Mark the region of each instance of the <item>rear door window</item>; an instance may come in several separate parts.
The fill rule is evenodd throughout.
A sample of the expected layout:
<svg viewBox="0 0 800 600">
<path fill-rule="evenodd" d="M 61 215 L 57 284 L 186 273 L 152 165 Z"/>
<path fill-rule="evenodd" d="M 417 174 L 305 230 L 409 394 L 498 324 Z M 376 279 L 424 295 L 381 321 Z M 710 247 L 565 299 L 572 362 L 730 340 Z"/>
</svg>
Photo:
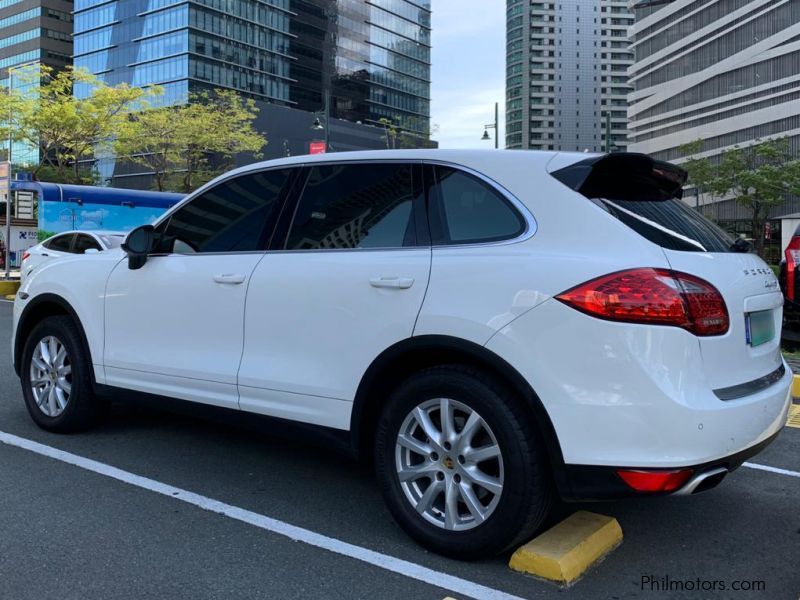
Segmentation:
<svg viewBox="0 0 800 600">
<path fill-rule="evenodd" d="M 414 211 L 415 200 L 419 198 L 418 186 L 414 176 L 416 165 L 401 163 L 361 163 L 349 164 L 319 165 L 311 168 L 290 229 L 286 245 L 287 250 L 320 250 L 396 248 L 416 246 L 417 238 Z"/>
</svg>

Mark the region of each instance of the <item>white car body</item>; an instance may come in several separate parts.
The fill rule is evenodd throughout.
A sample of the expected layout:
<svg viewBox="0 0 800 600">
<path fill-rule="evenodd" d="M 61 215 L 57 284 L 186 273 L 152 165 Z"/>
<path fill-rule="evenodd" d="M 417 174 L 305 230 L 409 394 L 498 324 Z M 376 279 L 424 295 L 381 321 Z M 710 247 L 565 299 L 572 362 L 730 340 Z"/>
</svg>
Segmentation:
<svg viewBox="0 0 800 600">
<path fill-rule="evenodd" d="M 79 231 L 75 230 L 57 234 L 26 250 L 23 256 L 20 269 L 20 277 L 23 282 L 34 269 L 47 262 L 73 255 L 104 251 L 119 247 L 125 238 L 126 233 L 115 231 Z"/>
<path fill-rule="evenodd" d="M 607 493 L 572 483 L 569 473 L 594 468 L 668 469 L 691 466 L 703 477 L 714 469 L 731 469 L 777 434 L 785 424 L 790 403 L 791 371 L 785 367 L 779 346 L 783 298 L 767 265 L 753 253 L 675 251 L 657 245 L 551 174 L 596 156 L 570 153 L 413 150 L 295 157 L 244 167 L 206 185 L 172 210 L 172 214 L 224 181 L 259 170 L 329 164 L 357 164 L 387 161 L 447 165 L 482 180 L 511 202 L 525 222 L 522 234 L 499 242 L 383 249 L 268 251 L 153 256 L 142 269 L 131 270 L 122 249 L 53 261 L 28 274 L 13 309 L 15 333 L 29 306 L 40 298 L 61 299 L 83 328 L 97 385 L 138 391 L 317 425 L 344 432 L 356 429 L 361 417 L 360 390 L 387 351 L 420 342 L 435 347 L 439 342 L 477 348 L 530 386 L 544 411 L 535 415 L 552 429 L 551 460 L 565 471 L 555 474 L 564 498 L 606 497 Z M 731 321 L 726 333 L 702 338 L 681 327 L 610 321 L 579 312 L 555 296 L 608 273 L 644 267 L 679 271 L 703 278 L 721 292 Z M 756 347 L 746 341 L 745 314 L 771 310 L 775 335 Z M 12 341 L 17 362 L 21 345 Z"/>
</svg>

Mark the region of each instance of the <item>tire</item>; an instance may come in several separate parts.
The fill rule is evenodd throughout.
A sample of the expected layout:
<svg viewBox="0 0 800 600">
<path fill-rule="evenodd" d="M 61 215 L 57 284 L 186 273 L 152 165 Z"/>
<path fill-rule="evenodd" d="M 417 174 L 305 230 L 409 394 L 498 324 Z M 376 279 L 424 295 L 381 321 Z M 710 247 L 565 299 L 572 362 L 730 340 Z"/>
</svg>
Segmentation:
<svg viewBox="0 0 800 600">
<path fill-rule="evenodd" d="M 415 374 L 398 387 L 388 399 L 378 423 L 375 447 L 375 466 L 382 493 L 391 513 L 400 526 L 413 538 L 431 551 L 455 558 L 470 560 L 497 555 L 531 538 L 546 520 L 552 504 L 553 490 L 547 459 L 531 416 L 523 402 L 500 382 L 476 369 L 457 365 L 430 368 Z M 426 419 L 415 415 L 427 414 L 434 433 L 443 431 L 441 414 L 453 414 L 450 438 L 456 442 L 447 448 L 442 437 L 433 442 L 420 423 Z M 448 510 L 447 489 L 458 499 L 455 510 Z M 475 419 L 469 411 L 476 413 L 485 426 L 464 427 Z M 499 455 L 477 463 L 478 457 L 486 456 L 488 448 Z M 476 477 L 491 487 L 495 492 L 476 483 Z M 467 444 L 467 430 L 476 432 Z M 473 509 L 466 503 L 469 494 Z M 440 487 L 428 490 L 438 481 Z M 404 445 L 398 443 L 403 433 Z M 426 472 L 418 477 L 417 469 Z M 406 473 L 402 483 L 400 471 Z M 502 481 L 499 493 L 496 483 Z"/>
<path fill-rule="evenodd" d="M 96 424 L 106 412 L 106 404 L 95 396 L 91 372 L 92 366 L 84 346 L 80 332 L 72 319 L 67 316 L 52 316 L 44 319 L 35 326 L 26 340 L 22 355 L 20 374 L 23 394 L 28 412 L 38 426 L 49 431 L 63 433 L 84 430 Z M 55 347 L 56 358 L 60 356 L 63 348 L 63 358 L 54 362 L 49 353 Z M 33 381 L 35 377 L 39 384 L 34 388 Z"/>
</svg>

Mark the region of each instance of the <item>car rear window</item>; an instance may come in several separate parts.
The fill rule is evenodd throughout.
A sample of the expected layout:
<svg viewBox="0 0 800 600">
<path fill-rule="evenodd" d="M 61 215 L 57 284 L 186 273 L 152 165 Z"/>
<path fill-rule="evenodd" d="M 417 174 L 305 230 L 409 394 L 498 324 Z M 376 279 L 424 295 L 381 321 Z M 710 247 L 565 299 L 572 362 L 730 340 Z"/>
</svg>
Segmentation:
<svg viewBox="0 0 800 600">
<path fill-rule="evenodd" d="M 682 201 L 682 187 L 686 180 L 686 172 L 672 164 L 656 161 L 645 155 L 620 153 L 591 158 L 554 172 L 553 176 L 566 185 L 582 194 L 642 236 L 664 248 L 672 250 L 700 252 L 733 252 L 742 250 L 730 235 Z"/>
</svg>

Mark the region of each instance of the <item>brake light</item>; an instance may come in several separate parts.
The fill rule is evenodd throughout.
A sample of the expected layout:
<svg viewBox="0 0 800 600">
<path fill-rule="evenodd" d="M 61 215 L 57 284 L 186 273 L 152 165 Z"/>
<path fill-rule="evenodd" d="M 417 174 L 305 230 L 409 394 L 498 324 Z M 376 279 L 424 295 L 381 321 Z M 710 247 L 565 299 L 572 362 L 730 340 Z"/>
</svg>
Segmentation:
<svg viewBox="0 0 800 600">
<path fill-rule="evenodd" d="M 785 290 L 786 298 L 791 301 L 797 301 L 797 296 L 795 287 L 796 279 L 796 270 L 800 263 L 800 236 L 795 235 L 791 239 L 785 251 L 786 267 L 786 283 Z"/>
<path fill-rule="evenodd" d="M 589 315 L 608 320 L 634 323 L 675 326 L 683 328 L 699 336 L 721 335 L 728 331 L 729 319 L 725 302 L 718 290 L 711 284 L 695 276 L 665 269 L 641 268 L 618 272 L 603 276 L 580 285 L 557 296 L 558 300 Z"/>
<path fill-rule="evenodd" d="M 692 474 L 691 468 L 671 471 L 618 470 L 617 473 L 628 486 L 635 491 L 644 492 L 669 492 L 674 491 L 680 488 L 688 481 Z"/>
<path fill-rule="evenodd" d="M 23 262 L 29 258 L 30 256 L 30 252 L 26 251 L 25 251 L 22 256 L 22 260 Z"/>
</svg>

